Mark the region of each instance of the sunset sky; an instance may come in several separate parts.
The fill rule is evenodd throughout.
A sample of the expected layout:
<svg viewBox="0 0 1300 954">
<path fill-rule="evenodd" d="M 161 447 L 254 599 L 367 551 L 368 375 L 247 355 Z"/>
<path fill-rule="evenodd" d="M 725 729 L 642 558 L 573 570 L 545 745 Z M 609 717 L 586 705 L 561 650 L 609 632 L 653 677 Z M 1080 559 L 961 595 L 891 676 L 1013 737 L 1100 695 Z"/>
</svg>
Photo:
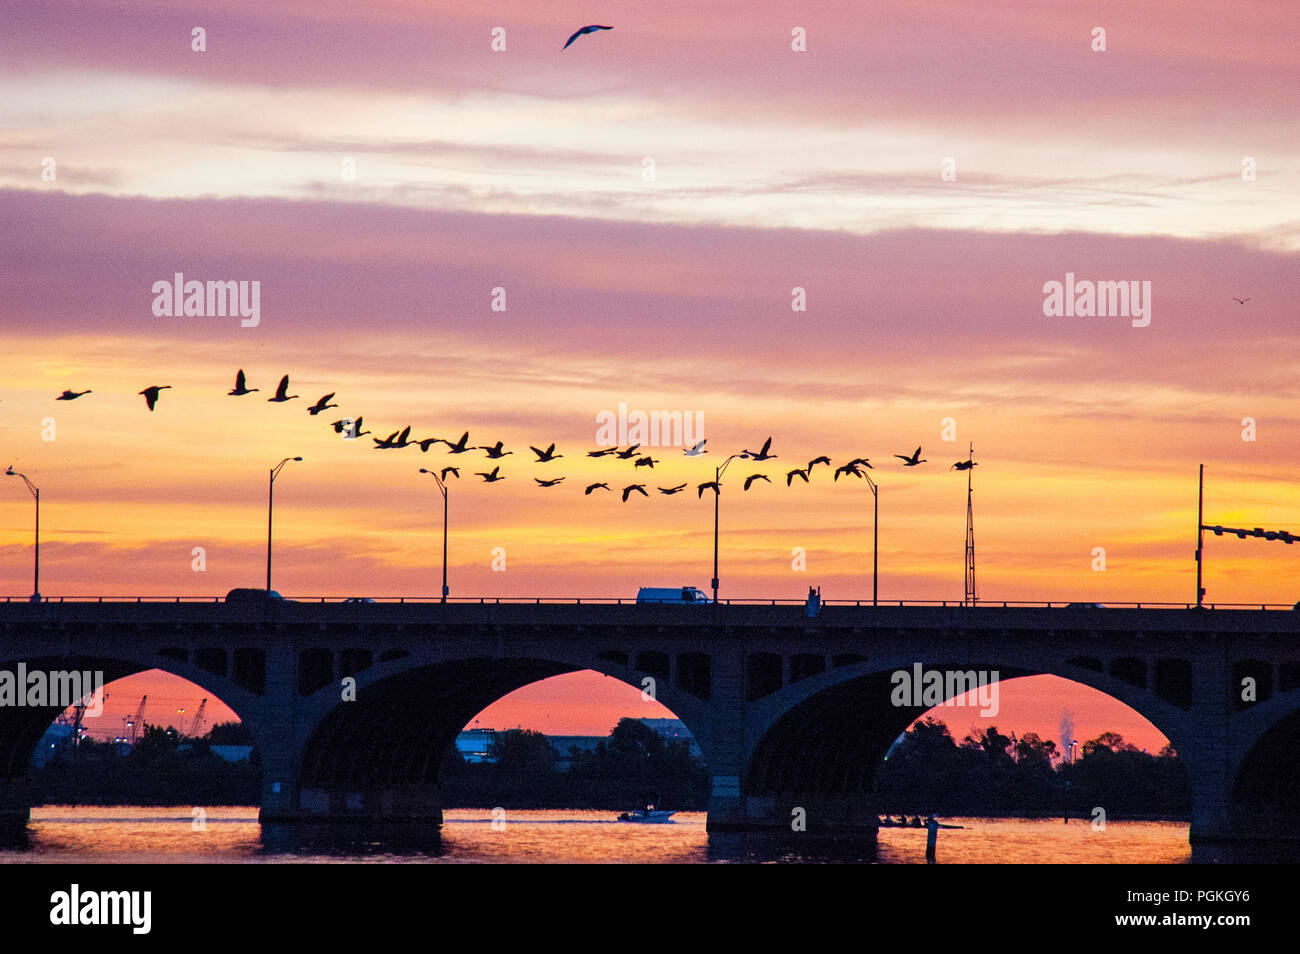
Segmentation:
<svg viewBox="0 0 1300 954">
<path fill-rule="evenodd" d="M 870 598 L 871 495 L 864 482 L 817 472 L 787 489 L 784 473 L 819 455 L 871 458 L 879 487 L 882 599 L 961 599 L 966 479 L 947 468 L 974 442 L 978 588 L 982 600 L 1192 601 L 1198 464 L 1206 464 L 1209 522 L 1300 530 L 1300 324 L 1300 21 L 1293 2 L 937 2 L 753 2 L 736 9 L 681 2 L 576 4 L 236 0 L 193 3 L 53 1 L 7 7 L 0 37 L 0 211 L 7 226 L 0 266 L 0 454 L 42 488 L 42 593 L 46 595 L 214 596 L 264 580 L 266 470 L 296 454 L 276 483 L 276 588 L 289 596 L 437 596 L 442 498 L 420 467 L 462 466 L 451 482 L 450 585 L 453 596 L 633 597 L 639 585 L 709 584 L 713 501 L 694 490 L 727 455 L 772 439 L 776 461 L 732 463 L 722 501 L 722 597 L 797 599 L 818 584 L 828 600 Z M 1300 546 L 1210 537 L 1205 578 L 1209 601 L 1289 604 L 1300 598 Z M 532 689 L 489 710 L 494 724 L 604 733 L 623 711 L 652 714 L 603 695 L 612 681 L 586 674 Z M 706 457 L 658 446 L 652 475 L 626 461 L 592 460 L 598 414 L 620 406 L 703 415 Z M 154 316 L 152 286 L 181 272 L 187 279 L 260 282 L 260 319 Z M 1119 317 L 1046 317 L 1044 283 L 1077 280 L 1151 282 L 1150 325 Z M 17 479 L 0 482 L 0 592 L 30 594 L 32 501 Z M 358 414 L 379 438 L 411 424 L 413 435 L 506 444 L 502 483 L 482 484 L 483 456 L 343 441 L 327 423 Z M 1026 726 L 1053 736 L 1063 707 L 1091 713 L 1095 694 L 1040 678 L 1022 688 Z M 145 690 L 186 706 L 178 687 L 141 675 L 110 699 L 132 711 Z M 1097 725 L 1160 742 L 1145 723 L 1112 702 Z M 592 482 L 646 483 L 650 498 L 581 493 Z M 534 464 L 526 447 L 555 441 L 563 459 Z M 571 31 L 593 21 L 615 25 L 560 50 Z M 265 406 L 283 373 L 299 400 Z M 330 390 L 340 407 L 311 418 L 304 408 Z M 240 367 L 258 393 L 227 397 Z M 152 414 L 137 391 L 168 384 Z M 928 464 L 901 466 L 919 443 Z M 94 393 L 56 404 L 63 388 Z"/>
</svg>

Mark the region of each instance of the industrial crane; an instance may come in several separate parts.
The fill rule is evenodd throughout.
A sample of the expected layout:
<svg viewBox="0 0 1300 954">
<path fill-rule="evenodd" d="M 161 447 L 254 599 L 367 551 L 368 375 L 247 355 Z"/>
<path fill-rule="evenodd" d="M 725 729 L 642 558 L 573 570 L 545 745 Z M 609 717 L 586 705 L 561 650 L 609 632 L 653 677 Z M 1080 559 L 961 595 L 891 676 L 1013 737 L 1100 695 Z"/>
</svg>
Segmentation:
<svg viewBox="0 0 1300 954">
<path fill-rule="evenodd" d="M 191 725 L 190 730 L 188 734 L 191 739 L 199 737 L 202 729 L 207 699 L 203 698 Z"/>
<path fill-rule="evenodd" d="M 143 725 L 143 717 L 147 701 L 147 694 L 142 697 L 142 699 L 133 719 L 128 717 L 126 720 L 126 728 L 129 729 L 129 741 L 133 746 L 136 742 L 138 733 Z"/>
</svg>

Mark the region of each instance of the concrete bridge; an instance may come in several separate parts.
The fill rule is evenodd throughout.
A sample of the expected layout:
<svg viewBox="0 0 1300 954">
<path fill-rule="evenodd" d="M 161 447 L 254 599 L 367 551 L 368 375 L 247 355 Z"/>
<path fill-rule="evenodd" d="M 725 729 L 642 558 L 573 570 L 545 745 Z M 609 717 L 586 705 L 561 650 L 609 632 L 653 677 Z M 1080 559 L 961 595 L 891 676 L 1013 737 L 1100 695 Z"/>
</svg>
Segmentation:
<svg viewBox="0 0 1300 954">
<path fill-rule="evenodd" d="M 792 809 L 804 808 L 809 830 L 875 832 L 874 776 L 889 745 L 926 707 L 891 704 L 895 670 L 997 670 L 1002 678 L 1051 673 L 1095 688 L 1134 708 L 1168 736 L 1187 769 L 1193 805 L 1192 842 L 1296 836 L 1300 804 L 1300 612 L 1273 610 L 826 605 L 814 620 L 798 605 L 694 606 L 524 602 L 235 605 L 216 602 L 0 602 L 0 669 L 99 669 L 108 681 L 155 667 L 189 679 L 234 708 L 254 735 L 264 768 L 262 822 L 440 823 L 439 766 L 459 731 L 475 714 L 510 691 L 548 676 L 589 669 L 654 692 L 694 733 L 713 779 L 707 822 L 711 831 L 789 830 Z M 29 813 L 28 767 L 34 746 L 58 710 L 0 707 L 0 810 L 11 826 L 24 827 Z M 344 701 L 344 679 L 355 679 L 355 701 Z M 1255 701 L 1243 701 L 1243 680 L 1254 680 Z"/>
</svg>

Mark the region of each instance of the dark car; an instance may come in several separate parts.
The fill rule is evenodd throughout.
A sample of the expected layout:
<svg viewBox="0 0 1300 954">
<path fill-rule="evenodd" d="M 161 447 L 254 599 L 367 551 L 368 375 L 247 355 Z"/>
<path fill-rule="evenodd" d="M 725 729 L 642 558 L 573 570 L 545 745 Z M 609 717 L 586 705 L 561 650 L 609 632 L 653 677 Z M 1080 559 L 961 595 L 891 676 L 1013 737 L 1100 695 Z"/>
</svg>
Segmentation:
<svg viewBox="0 0 1300 954">
<path fill-rule="evenodd" d="M 226 603 L 259 604 L 270 602 L 294 602 L 286 599 L 276 591 L 254 588 L 236 588 L 229 591 L 225 599 Z"/>
</svg>

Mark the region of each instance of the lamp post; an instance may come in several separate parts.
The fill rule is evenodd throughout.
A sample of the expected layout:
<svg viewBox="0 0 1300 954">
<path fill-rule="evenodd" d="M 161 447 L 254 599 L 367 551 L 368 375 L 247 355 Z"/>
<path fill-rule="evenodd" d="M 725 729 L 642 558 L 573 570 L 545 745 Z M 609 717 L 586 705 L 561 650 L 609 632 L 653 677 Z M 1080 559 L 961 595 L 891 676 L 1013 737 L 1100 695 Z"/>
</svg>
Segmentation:
<svg viewBox="0 0 1300 954">
<path fill-rule="evenodd" d="M 269 597 L 271 591 L 272 567 L 272 526 L 273 504 L 273 489 L 274 481 L 283 467 L 290 461 L 303 461 L 302 456 L 284 459 L 269 472 L 268 495 L 268 529 L 266 575 L 266 590 Z"/>
<path fill-rule="evenodd" d="M 872 605 L 876 607 L 878 598 L 878 486 L 868 474 L 862 474 L 873 494 L 873 588 Z"/>
<path fill-rule="evenodd" d="M 30 598 L 31 602 L 39 602 L 41 598 L 39 588 L 39 510 L 40 498 L 39 489 L 23 474 L 16 472 L 10 465 L 5 472 L 6 476 L 16 476 L 22 479 L 35 499 L 35 527 L 34 550 L 34 579 L 33 594 Z"/>
<path fill-rule="evenodd" d="M 448 523 L 448 489 L 439 475 L 435 472 L 424 468 L 420 468 L 420 473 L 428 474 L 433 477 L 444 499 L 442 565 L 442 585 L 440 602 L 445 603 L 449 592 L 447 580 L 447 545 Z"/>
<path fill-rule="evenodd" d="M 716 605 L 718 600 L 719 579 L 718 562 L 719 540 L 719 501 L 722 475 L 732 460 L 739 458 L 748 459 L 749 453 L 732 454 L 725 459 L 721 465 L 715 468 L 715 514 L 713 558 L 713 575 L 711 583 L 714 604 Z"/>
</svg>

